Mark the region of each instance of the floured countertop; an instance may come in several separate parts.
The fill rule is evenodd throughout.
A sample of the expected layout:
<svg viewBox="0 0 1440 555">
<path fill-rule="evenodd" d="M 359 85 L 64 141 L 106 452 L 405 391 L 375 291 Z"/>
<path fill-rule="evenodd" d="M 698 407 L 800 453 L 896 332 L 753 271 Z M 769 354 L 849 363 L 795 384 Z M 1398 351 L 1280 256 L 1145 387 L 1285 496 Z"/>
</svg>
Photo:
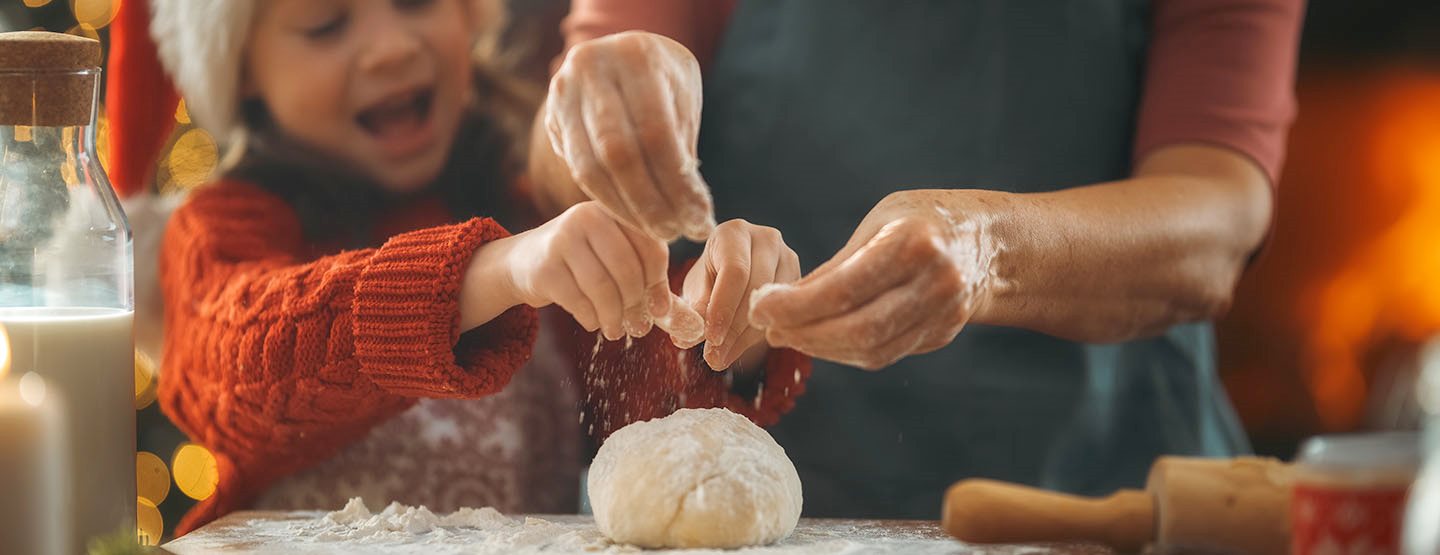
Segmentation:
<svg viewBox="0 0 1440 555">
<path fill-rule="evenodd" d="M 166 551 L 180 555 L 288 553 L 311 554 L 547 554 L 554 553 L 609 554 L 616 553 L 714 555 L 808 555 L 898 553 L 921 555 L 938 554 L 1110 554 L 1106 547 L 1082 545 L 984 546 L 963 544 L 946 536 L 936 521 L 905 521 L 802 519 L 792 535 L 776 545 L 735 550 L 646 550 L 626 545 L 616 545 L 605 539 L 589 516 L 566 515 L 512 516 L 474 513 L 470 525 L 453 526 L 454 519 L 425 514 L 428 524 L 408 529 L 402 527 L 379 530 L 336 524 L 334 516 L 343 512 L 307 511 L 289 512 L 251 511 L 234 513 L 163 546 Z"/>
</svg>

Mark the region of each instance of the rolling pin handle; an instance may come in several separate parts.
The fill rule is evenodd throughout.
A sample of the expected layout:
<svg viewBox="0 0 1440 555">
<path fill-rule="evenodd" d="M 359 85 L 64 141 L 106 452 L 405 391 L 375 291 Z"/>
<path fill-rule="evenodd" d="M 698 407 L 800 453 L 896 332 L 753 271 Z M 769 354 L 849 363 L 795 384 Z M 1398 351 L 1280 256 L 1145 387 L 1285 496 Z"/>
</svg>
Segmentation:
<svg viewBox="0 0 1440 555">
<path fill-rule="evenodd" d="M 1075 541 L 1103 543 L 1123 552 L 1138 552 L 1155 539 L 1155 510 L 1153 497 L 1147 492 L 1136 490 L 1122 490 L 1106 498 L 1087 498 L 984 479 L 972 479 L 959 482 L 946 491 L 941 525 L 951 535 L 968 543 L 1021 543 Z"/>
</svg>

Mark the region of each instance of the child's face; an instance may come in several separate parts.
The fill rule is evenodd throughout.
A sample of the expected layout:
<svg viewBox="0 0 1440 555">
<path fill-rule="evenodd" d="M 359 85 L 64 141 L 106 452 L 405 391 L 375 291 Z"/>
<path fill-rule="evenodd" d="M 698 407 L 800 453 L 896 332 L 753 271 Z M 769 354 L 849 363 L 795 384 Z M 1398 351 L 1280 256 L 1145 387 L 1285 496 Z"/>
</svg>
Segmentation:
<svg viewBox="0 0 1440 555">
<path fill-rule="evenodd" d="M 418 189 L 436 178 L 447 160 L 472 84 L 470 54 L 476 31 L 467 0 L 263 0 L 247 46 L 245 68 L 246 96 L 261 99 L 280 131 L 354 165 L 388 189 L 399 192 Z"/>
</svg>

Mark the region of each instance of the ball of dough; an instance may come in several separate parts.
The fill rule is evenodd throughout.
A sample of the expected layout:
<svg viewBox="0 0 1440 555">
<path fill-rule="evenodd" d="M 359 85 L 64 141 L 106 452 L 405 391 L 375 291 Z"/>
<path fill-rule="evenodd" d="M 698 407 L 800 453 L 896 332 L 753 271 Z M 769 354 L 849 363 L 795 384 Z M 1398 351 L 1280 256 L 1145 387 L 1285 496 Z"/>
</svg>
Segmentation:
<svg viewBox="0 0 1440 555">
<path fill-rule="evenodd" d="M 732 548 L 773 543 L 789 535 L 798 522 L 802 504 L 801 484 L 795 467 L 772 437 L 745 417 L 724 409 L 683 409 L 663 418 L 631 424 L 615 432 L 600 448 L 589 470 L 587 489 L 598 528 L 613 541 L 651 548 Z"/>
</svg>

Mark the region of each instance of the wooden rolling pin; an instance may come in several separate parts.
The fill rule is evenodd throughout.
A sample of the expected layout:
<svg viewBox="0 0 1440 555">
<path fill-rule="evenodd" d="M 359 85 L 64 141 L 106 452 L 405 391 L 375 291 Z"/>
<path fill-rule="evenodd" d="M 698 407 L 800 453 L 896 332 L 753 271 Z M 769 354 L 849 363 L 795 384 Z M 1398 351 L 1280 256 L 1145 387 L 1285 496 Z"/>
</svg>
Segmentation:
<svg viewBox="0 0 1440 555">
<path fill-rule="evenodd" d="M 1086 498 L 989 480 L 975 479 L 958 482 L 946 492 L 941 523 L 950 535 L 969 543 L 1019 543 L 1077 541 L 1102 543 L 1124 552 L 1135 552 L 1154 542 L 1160 551 L 1184 550 L 1266 554 L 1287 552 L 1289 547 L 1288 506 L 1292 480 L 1290 467 L 1276 460 L 1248 457 L 1233 459 L 1159 458 L 1152 467 L 1144 490 L 1122 490 L 1106 498 Z"/>
</svg>

